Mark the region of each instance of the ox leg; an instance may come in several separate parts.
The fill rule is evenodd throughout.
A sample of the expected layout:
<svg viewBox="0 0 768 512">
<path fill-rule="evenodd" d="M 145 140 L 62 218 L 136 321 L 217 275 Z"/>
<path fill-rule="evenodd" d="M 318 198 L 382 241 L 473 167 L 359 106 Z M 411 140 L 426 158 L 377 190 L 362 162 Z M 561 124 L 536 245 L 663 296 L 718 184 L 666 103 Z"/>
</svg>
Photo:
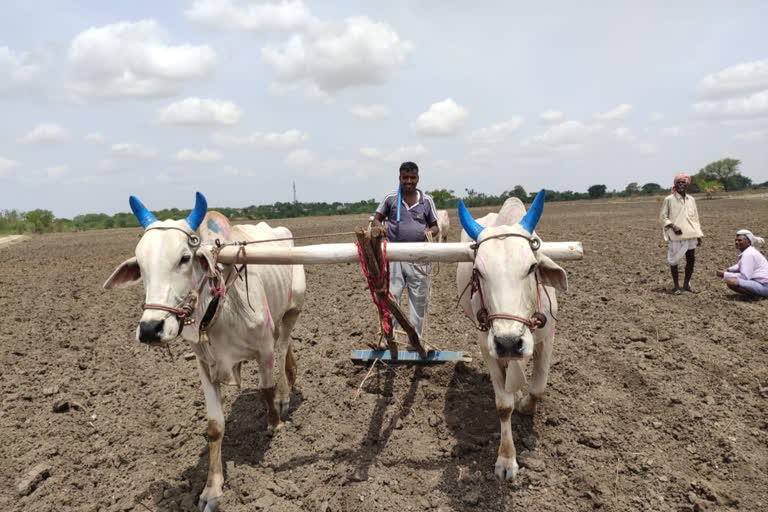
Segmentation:
<svg viewBox="0 0 768 512">
<path fill-rule="evenodd" d="M 209 445 L 209 468 L 206 486 L 199 497 L 198 508 L 200 512 L 215 512 L 218 508 L 223 495 L 223 473 L 221 455 L 221 446 L 225 428 L 225 424 L 221 398 L 220 384 L 212 382 L 207 368 L 198 359 L 198 367 L 205 399 L 208 421 L 207 433 Z"/>
<path fill-rule="evenodd" d="M 277 345 L 278 361 L 278 371 L 276 395 L 276 405 L 280 416 L 284 418 L 289 410 L 291 390 L 295 382 L 296 378 L 297 367 L 292 349 L 290 334 L 298 318 L 299 310 L 290 310 L 285 313 L 280 326 Z"/>
<path fill-rule="evenodd" d="M 272 342 L 272 348 L 267 351 L 259 352 L 257 359 L 259 370 L 262 395 L 267 411 L 267 423 L 269 431 L 281 427 L 280 415 L 275 404 L 276 389 L 275 376 L 275 360 L 274 345 Z"/>
<path fill-rule="evenodd" d="M 495 393 L 496 409 L 501 429 L 501 436 L 497 459 L 494 466 L 494 472 L 497 478 L 503 481 L 514 479 L 519 469 L 516 459 L 516 454 L 511 427 L 511 415 L 514 409 L 515 401 L 514 392 L 508 392 L 506 384 L 507 379 L 506 368 L 488 354 L 484 347 L 485 343 L 480 343 L 482 352 L 487 365 Z"/>
<path fill-rule="evenodd" d="M 519 402 L 518 409 L 522 414 L 531 415 L 535 413 L 537 403 L 542 399 L 545 392 L 548 381 L 555 330 L 554 326 L 545 333 L 543 341 L 535 344 L 533 359 L 533 369 L 531 381 L 528 390 L 528 394 Z"/>
</svg>

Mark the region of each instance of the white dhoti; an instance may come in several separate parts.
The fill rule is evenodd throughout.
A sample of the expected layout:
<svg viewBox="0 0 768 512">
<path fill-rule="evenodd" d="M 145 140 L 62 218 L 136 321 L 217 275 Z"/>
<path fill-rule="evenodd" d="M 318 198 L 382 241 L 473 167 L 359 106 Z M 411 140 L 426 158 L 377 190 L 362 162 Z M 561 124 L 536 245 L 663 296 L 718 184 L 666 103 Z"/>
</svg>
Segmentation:
<svg viewBox="0 0 768 512">
<path fill-rule="evenodd" d="M 670 265 L 675 266 L 684 258 L 686 251 L 697 248 L 697 239 L 688 239 L 686 240 L 670 240 L 667 258 Z"/>
</svg>

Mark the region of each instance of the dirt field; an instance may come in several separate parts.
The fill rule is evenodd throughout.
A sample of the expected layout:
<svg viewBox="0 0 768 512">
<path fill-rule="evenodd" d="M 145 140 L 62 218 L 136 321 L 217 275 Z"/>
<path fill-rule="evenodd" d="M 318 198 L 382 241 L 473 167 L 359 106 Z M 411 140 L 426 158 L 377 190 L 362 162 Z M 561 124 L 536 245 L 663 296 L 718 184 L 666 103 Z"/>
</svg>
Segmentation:
<svg viewBox="0 0 768 512">
<path fill-rule="evenodd" d="M 549 203 L 537 230 L 544 240 L 582 240 L 586 259 L 565 264 L 571 289 L 560 297 L 560 320 L 548 395 L 533 419 L 512 415 L 521 470 L 514 483 L 498 483 L 492 475 L 499 435 L 492 388 L 470 324 L 456 309 L 455 265 L 441 264 L 433 288 L 432 313 L 427 322 L 427 340 L 445 349 L 463 350 L 475 356 L 473 363 L 427 367 L 377 365 L 358 399 L 352 400 L 368 369 L 350 364 L 349 352 L 376 338 L 376 313 L 357 265 L 307 266 L 308 301 L 293 336 L 299 371 L 288 426 L 269 435 L 254 364 L 245 365 L 243 390 L 226 389 L 227 426 L 223 447 L 226 478 L 223 511 L 481 510 L 582 511 L 768 510 L 768 302 L 745 301 L 728 292 L 713 271 L 736 262 L 733 235 L 742 226 L 767 235 L 768 206 L 764 198 L 698 200 L 706 241 L 698 252 L 694 283 L 703 293 L 674 296 L 664 293 L 670 282 L 657 220 L 658 201 Z M 138 229 L 40 236 L 0 249 L 0 340 L 2 407 L 0 411 L 0 509 L 8 511 L 192 511 L 206 478 L 208 456 L 203 398 L 194 361 L 181 357 L 188 351 L 181 341 L 173 342 L 174 361 L 162 350 L 147 352 L 134 338 L 143 288 L 106 292 L 100 288 L 115 266 L 133 254 Z M 349 231 L 365 221 L 362 216 L 285 220 L 295 235 Z M 45 479 L 19 492 L 18 485 L 33 468 Z M 316 242 L 350 242 L 352 237 L 337 237 Z M 459 221 L 452 211 L 453 242 Z"/>
</svg>

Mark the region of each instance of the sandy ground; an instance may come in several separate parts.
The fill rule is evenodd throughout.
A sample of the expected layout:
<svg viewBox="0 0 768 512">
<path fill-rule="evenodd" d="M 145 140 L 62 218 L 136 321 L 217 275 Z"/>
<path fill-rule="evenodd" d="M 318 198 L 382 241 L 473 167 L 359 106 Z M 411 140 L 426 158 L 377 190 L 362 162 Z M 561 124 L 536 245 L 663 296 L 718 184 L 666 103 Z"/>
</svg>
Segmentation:
<svg viewBox="0 0 768 512">
<path fill-rule="evenodd" d="M 1 247 L 22 241 L 28 238 L 27 236 L 23 235 L 7 235 L 9 236 L 0 237 L 0 247 Z"/>
<path fill-rule="evenodd" d="M 273 435 L 268 433 L 255 365 L 245 365 L 243 390 L 226 389 L 227 429 L 223 446 L 226 477 L 223 511 L 476 510 L 579 511 L 768 510 L 768 322 L 765 302 L 746 301 L 728 292 L 713 271 L 735 262 L 734 231 L 745 226 L 764 236 L 768 209 L 765 200 L 723 199 L 698 202 L 707 239 L 698 252 L 694 283 L 703 293 L 673 296 L 664 292 L 670 285 L 664 247 L 657 224 L 659 202 L 582 202 L 548 204 L 537 232 L 546 240 L 582 240 L 586 259 L 565 264 L 571 289 L 560 297 L 560 319 L 548 394 L 533 418 L 512 415 L 518 456 L 527 461 L 514 483 L 497 483 L 492 472 L 499 436 L 492 389 L 471 326 L 456 308 L 455 265 L 441 264 L 435 280 L 426 338 L 442 348 L 470 352 L 474 362 L 428 367 L 377 365 L 358 399 L 352 400 L 368 369 L 350 364 L 349 352 L 376 338 L 376 314 L 358 265 L 307 266 L 308 302 L 293 334 L 299 374 L 288 425 Z M 191 511 L 206 478 L 208 455 L 203 399 L 194 361 L 180 357 L 188 351 L 180 340 L 172 343 L 173 361 L 164 350 L 145 351 L 134 338 L 143 293 L 141 287 L 105 293 L 100 287 L 117 264 L 132 255 L 139 230 L 113 230 L 33 237 L 24 243 L 0 247 L 0 346 L 2 406 L 0 410 L 0 508 L 11 511 Z M 285 220 L 296 235 L 350 231 L 366 221 L 363 215 Z M 351 236 L 317 239 L 317 243 L 352 241 Z M 24 486 L 29 470 L 40 480 Z M 455 242 L 457 220 L 451 211 Z"/>
</svg>

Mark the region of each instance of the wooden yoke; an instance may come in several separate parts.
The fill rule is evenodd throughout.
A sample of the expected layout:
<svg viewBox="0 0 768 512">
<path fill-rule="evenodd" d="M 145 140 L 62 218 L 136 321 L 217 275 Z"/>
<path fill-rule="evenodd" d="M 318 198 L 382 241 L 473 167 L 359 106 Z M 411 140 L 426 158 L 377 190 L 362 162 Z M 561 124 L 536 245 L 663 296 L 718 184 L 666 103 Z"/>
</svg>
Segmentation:
<svg viewBox="0 0 768 512">
<path fill-rule="evenodd" d="M 363 255 L 363 259 L 373 281 L 379 280 L 383 257 L 381 249 L 383 240 L 385 236 L 385 231 L 377 226 L 371 228 L 369 236 L 367 228 L 357 227 L 355 231 Z M 416 347 L 421 357 L 426 358 L 427 352 L 414 327 L 393 296 L 387 292 L 387 288 L 379 289 L 374 289 L 377 301 L 386 301 L 387 306 L 392 315 L 407 334 L 411 345 Z M 398 348 L 394 338 L 394 325 L 389 333 L 385 333 L 392 360 L 397 360 Z M 378 310 L 380 323 L 382 320 L 382 313 Z"/>
</svg>

